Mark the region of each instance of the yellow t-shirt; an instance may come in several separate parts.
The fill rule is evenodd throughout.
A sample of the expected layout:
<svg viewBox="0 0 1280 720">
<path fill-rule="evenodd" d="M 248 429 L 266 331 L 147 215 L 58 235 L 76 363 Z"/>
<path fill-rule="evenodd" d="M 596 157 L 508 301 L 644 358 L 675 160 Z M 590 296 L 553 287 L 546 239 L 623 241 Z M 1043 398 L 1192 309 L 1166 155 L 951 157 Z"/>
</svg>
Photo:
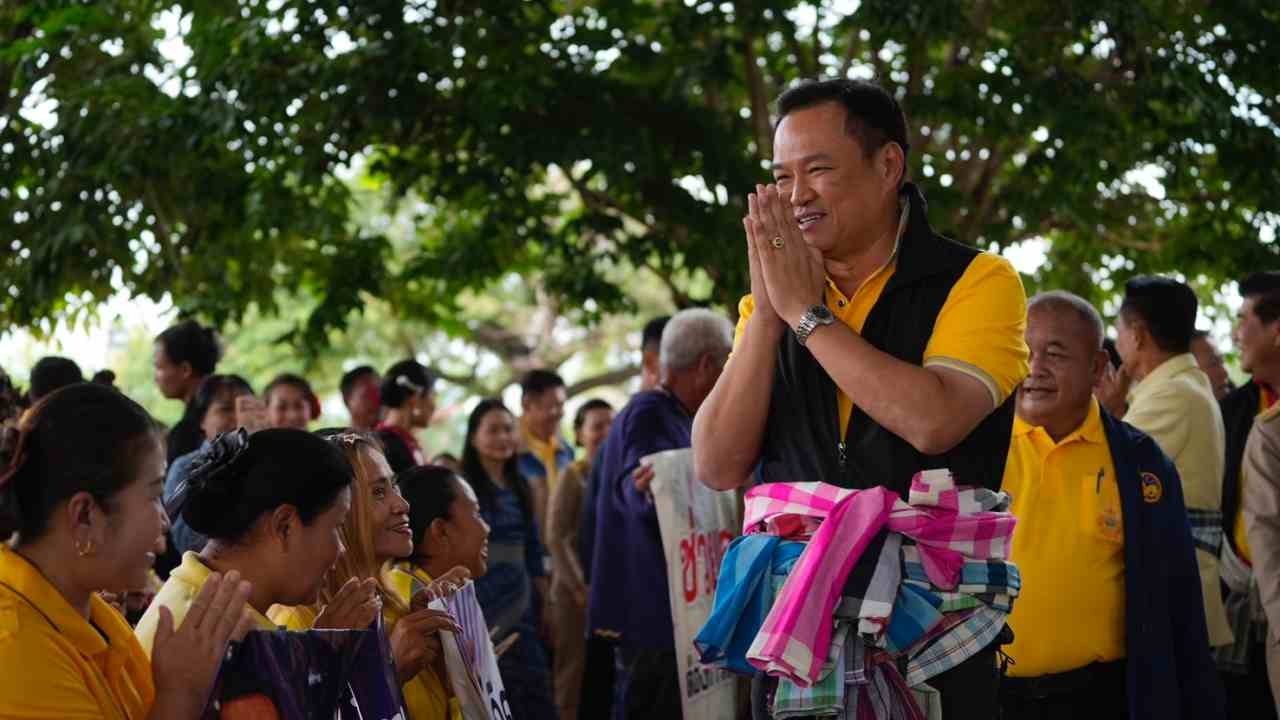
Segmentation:
<svg viewBox="0 0 1280 720">
<path fill-rule="evenodd" d="M 173 616 L 175 629 L 180 627 L 194 600 L 212 572 L 196 552 L 185 552 L 180 565 L 176 567 L 140 620 L 134 631 L 147 656 L 151 656 L 161 606 L 168 607 Z M 269 630 L 279 629 L 266 616 L 250 607 L 258 629 Z"/>
<path fill-rule="evenodd" d="M 1242 462 L 1238 480 L 1240 500 L 1236 514 L 1233 520 L 1232 534 L 1237 554 L 1242 559 L 1252 566 L 1252 555 L 1247 536 L 1246 527 L 1244 521 L 1243 508 L 1244 486 L 1245 482 L 1244 465 Z M 1265 413 L 1274 404 L 1275 398 L 1268 393 L 1265 389 L 1260 395 L 1258 415 Z"/>
<path fill-rule="evenodd" d="M 939 313 L 923 356 L 923 365 L 946 367 L 961 371 L 981 381 L 990 393 L 994 407 L 998 407 L 1027 375 L 1029 353 L 1025 343 L 1026 297 L 1020 276 L 1007 260 L 997 255 L 979 252 L 952 288 Z M 848 298 L 829 279 L 824 299 L 835 317 L 852 330 L 860 333 L 867 317 L 896 269 L 896 251 L 894 258 L 874 273 Z M 739 344 L 754 308 L 753 298 L 748 294 L 739 302 L 739 315 L 734 344 Z M 842 436 L 846 434 L 853 407 L 851 399 L 838 388 L 838 402 Z"/>
<path fill-rule="evenodd" d="M 1057 444 L 1042 427 L 1034 427 L 1016 417 L 1002 489 L 1011 495 L 1011 512 L 1018 518 L 1010 559 L 1021 571 L 1022 588 L 1009 619 L 1015 640 L 1005 651 L 1014 661 L 1009 671 L 1013 677 L 1032 677 L 1069 671 L 1092 663 L 1113 661 L 1125 657 L 1125 574 L 1123 518 L 1116 475 L 1096 399 L 1082 425 Z"/>
<path fill-rule="evenodd" d="M 286 628 L 291 631 L 304 631 L 312 629 L 318 614 L 315 608 L 306 605 L 294 606 L 273 605 L 268 609 L 267 616 L 273 624 Z"/>
<path fill-rule="evenodd" d="M 90 619 L 79 614 L 37 568 L 0 542 L 0 719 L 141 720 L 150 712 L 155 696 L 150 663 L 124 618 L 95 594 L 90 600 Z"/>
<path fill-rule="evenodd" d="M 412 679 L 402 685 L 402 694 L 409 719 L 416 720 L 420 718 L 435 719 L 462 720 L 461 706 L 432 667 L 428 666 Z M 391 574 L 392 588 L 407 608 L 411 605 L 412 585 L 415 578 L 424 583 L 431 583 L 431 578 L 423 570 L 400 563 Z M 403 616 L 393 608 L 387 607 L 384 614 L 392 625 Z"/>
</svg>

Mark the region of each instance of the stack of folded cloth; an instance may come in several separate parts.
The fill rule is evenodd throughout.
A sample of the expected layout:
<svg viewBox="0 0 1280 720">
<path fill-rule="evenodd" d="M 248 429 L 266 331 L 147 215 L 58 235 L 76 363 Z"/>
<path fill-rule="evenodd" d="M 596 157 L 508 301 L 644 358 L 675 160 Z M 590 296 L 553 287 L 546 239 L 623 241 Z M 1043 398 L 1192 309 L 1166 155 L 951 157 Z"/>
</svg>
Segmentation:
<svg viewBox="0 0 1280 720">
<path fill-rule="evenodd" d="M 704 663 L 744 674 L 764 673 L 779 678 L 772 708 L 774 718 L 835 717 L 860 720 L 937 717 L 938 696 L 925 682 L 987 648 L 1001 631 L 1021 586 L 1017 567 L 1007 562 L 1014 524 L 1005 494 L 979 488 L 956 487 L 948 470 L 931 470 L 915 475 L 907 503 L 886 489 L 848 490 L 821 483 L 774 483 L 757 486 L 747 493 L 744 535 L 733 542 L 723 559 L 713 613 L 694 641 Z"/>
</svg>

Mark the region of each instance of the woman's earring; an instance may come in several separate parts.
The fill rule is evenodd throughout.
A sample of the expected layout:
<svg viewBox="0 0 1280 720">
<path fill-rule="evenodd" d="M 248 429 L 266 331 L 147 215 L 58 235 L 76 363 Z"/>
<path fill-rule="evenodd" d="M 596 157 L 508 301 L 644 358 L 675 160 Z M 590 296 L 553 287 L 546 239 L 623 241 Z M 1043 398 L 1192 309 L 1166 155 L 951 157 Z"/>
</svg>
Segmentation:
<svg viewBox="0 0 1280 720">
<path fill-rule="evenodd" d="M 82 558 L 93 554 L 95 549 L 92 540 L 89 540 L 82 546 L 78 540 L 75 544 L 77 555 Z"/>
</svg>

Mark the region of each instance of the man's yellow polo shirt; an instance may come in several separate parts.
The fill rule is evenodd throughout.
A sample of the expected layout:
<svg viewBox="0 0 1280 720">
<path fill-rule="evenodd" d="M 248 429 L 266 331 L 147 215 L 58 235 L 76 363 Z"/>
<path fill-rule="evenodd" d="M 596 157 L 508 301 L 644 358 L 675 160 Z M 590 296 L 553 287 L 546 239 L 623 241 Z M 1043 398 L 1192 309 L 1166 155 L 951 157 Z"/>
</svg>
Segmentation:
<svg viewBox="0 0 1280 720">
<path fill-rule="evenodd" d="M 1123 519 L 1116 476 L 1097 401 L 1093 399 L 1086 420 L 1072 433 L 1056 444 L 1045 430 L 1016 417 L 1002 489 L 1012 497 L 1010 510 L 1018 520 L 1010 559 L 1021 571 L 1022 589 L 1009 618 L 1015 641 L 1004 649 L 1014 662 L 1009 671 L 1013 677 L 1033 677 L 1073 670 L 1093 663 L 1114 661 L 1125 657 L 1125 575 Z"/>
<path fill-rule="evenodd" d="M 0 542 L 0 717 L 5 719 L 140 720 L 148 715 L 155 700 L 150 662 L 123 617 L 97 595 L 91 596 L 89 619 L 76 610 L 37 569 L 16 552 Z"/>
<path fill-rule="evenodd" d="M 976 256 L 951 290 L 939 313 L 923 356 L 923 365 L 945 367 L 961 371 L 981 381 L 990 393 L 994 407 L 998 407 L 1027 375 L 1029 353 L 1025 343 L 1026 295 L 1020 276 L 1008 261 L 1001 256 L 983 252 Z M 890 260 L 866 280 L 851 296 L 847 297 L 828 279 L 825 300 L 833 315 L 856 333 L 860 333 L 867 317 L 895 271 L 897 250 Z M 734 346 L 740 342 L 754 308 L 753 298 L 748 295 L 741 299 Z M 846 434 L 853 407 L 851 399 L 838 388 L 838 403 L 842 437 Z"/>
<path fill-rule="evenodd" d="M 134 631 L 148 657 L 152 654 L 154 637 L 158 624 L 160 606 L 168 607 L 173 616 L 174 628 L 180 627 L 198 594 L 212 572 L 196 552 L 185 552 L 180 565 L 174 569 L 140 620 Z M 279 628 L 266 617 L 252 607 L 248 607 L 256 622 L 256 629 L 273 631 Z"/>
</svg>

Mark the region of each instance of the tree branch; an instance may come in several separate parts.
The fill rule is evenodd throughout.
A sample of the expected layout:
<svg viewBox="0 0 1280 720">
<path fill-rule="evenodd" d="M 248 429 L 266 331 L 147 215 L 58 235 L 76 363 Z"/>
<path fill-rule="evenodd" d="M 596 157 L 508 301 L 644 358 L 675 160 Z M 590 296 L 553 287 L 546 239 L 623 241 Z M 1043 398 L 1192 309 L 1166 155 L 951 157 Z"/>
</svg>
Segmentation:
<svg viewBox="0 0 1280 720">
<path fill-rule="evenodd" d="M 749 30 L 744 29 L 742 36 L 742 47 L 744 62 L 744 71 L 747 81 L 747 88 L 749 95 L 753 129 L 758 159 L 762 160 L 772 157 L 772 129 L 770 125 L 767 95 L 763 77 L 759 69 L 754 37 Z"/>
<path fill-rule="evenodd" d="M 638 365 L 631 364 L 620 368 L 614 369 L 572 384 L 566 390 L 567 397 L 573 397 L 599 387 L 614 385 L 624 382 L 637 375 L 641 369 Z"/>
</svg>

